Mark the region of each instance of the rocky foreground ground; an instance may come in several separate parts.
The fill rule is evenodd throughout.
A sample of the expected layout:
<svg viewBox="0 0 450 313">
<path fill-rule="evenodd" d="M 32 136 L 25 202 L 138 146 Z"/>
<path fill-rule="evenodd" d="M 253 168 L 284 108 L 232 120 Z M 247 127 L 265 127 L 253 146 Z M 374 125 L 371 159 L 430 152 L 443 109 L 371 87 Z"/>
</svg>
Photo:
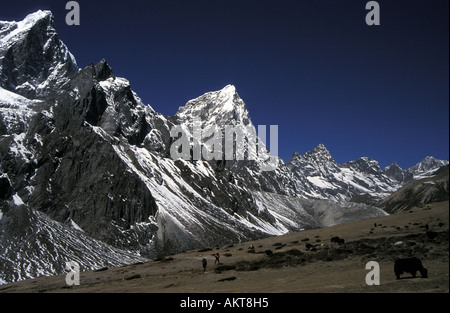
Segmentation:
<svg viewBox="0 0 450 313">
<path fill-rule="evenodd" d="M 349 223 L 321 229 L 314 229 L 256 241 L 187 252 L 166 257 L 160 260 L 117 268 L 105 268 L 95 271 L 83 272 L 80 276 L 80 286 L 67 286 L 65 276 L 44 277 L 0 286 L 0 292 L 47 292 L 65 293 L 69 292 L 126 293 L 203 293 L 250 293 L 254 292 L 271 293 L 299 293 L 356 292 L 360 293 L 395 292 L 449 292 L 449 201 L 433 204 L 388 216 Z M 400 280 L 396 278 L 393 270 L 395 259 L 412 256 L 419 258 L 428 270 L 428 278 L 422 278 L 419 272 L 415 279 L 409 274 L 404 274 Z M 368 261 L 376 261 L 380 266 L 380 285 L 368 286 L 365 279 L 370 270 L 365 269 Z M 220 264 L 214 264 L 214 255 L 217 250 L 221 253 Z M 209 261 L 205 272 L 202 267 L 201 261 L 205 256 Z"/>
</svg>

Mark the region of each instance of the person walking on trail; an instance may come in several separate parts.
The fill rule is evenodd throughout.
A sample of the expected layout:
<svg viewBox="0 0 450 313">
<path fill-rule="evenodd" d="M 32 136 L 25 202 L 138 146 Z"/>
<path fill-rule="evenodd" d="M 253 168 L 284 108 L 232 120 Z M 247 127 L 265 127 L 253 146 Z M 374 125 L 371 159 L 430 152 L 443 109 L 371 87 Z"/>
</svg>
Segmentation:
<svg viewBox="0 0 450 313">
<path fill-rule="evenodd" d="M 215 264 L 218 263 L 219 263 L 220 266 L 220 259 L 219 261 L 220 255 L 218 251 L 215 253 Z"/>
<path fill-rule="evenodd" d="M 205 258 L 203 258 L 202 261 L 203 270 L 205 273 L 207 264 L 207 259 Z"/>
</svg>

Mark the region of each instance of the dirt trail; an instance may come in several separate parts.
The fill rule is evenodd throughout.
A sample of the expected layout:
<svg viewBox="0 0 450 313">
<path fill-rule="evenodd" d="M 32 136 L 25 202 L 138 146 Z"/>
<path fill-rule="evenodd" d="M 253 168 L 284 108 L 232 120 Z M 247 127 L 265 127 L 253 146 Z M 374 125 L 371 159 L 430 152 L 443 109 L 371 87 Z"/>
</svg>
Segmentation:
<svg viewBox="0 0 450 313">
<path fill-rule="evenodd" d="M 0 286 L 0 292 L 100 292 L 125 293 L 140 292 L 175 293 L 204 292 L 211 293 L 266 292 L 270 293 L 329 292 L 449 292 L 449 250 L 448 246 L 449 228 L 449 201 L 434 204 L 389 216 L 338 225 L 327 228 L 309 230 L 261 240 L 222 247 L 212 247 L 209 251 L 202 250 L 190 251 L 166 257 L 162 260 L 116 268 L 105 269 L 80 273 L 80 286 L 66 286 L 65 276 L 46 277 Z M 421 278 L 419 272 L 417 278 L 408 278 L 409 274 L 402 275 L 403 279 L 397 280 L 393 271 L 393 265 L 396 258 L 414 256 L 421 259 L 428 272 L 429 278 Z M 368 261 L 377 261 L 380 266 L 380 286 L 368 286 L 364 280 L 369 271 L 364 268 Z M 221 265 L 214 265 L 214 254 L 218 249 L 221 253 Z M 208 262 L 207 271 L 203 272 L 200 260 L 207 256 Z M 333 237 L 344 239 L 344 243 L 331 242 Z"/>
</svg>

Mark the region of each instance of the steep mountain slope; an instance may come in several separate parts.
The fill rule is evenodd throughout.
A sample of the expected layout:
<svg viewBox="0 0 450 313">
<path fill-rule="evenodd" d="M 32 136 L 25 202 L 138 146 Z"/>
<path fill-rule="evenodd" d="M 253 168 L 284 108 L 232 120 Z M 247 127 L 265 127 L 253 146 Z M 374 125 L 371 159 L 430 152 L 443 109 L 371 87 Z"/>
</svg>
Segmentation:
<svg viewBox="0 0 450 313">
<path fill-rule="evenodd" d="M 74 261 L 78 263 L 82 271 L 112 266 L 118 266 L 145 261 L 146 259 L 134 254 L 110 246 L 87 235 L 72 222 L 71 228 L 49 218 L 45 215 L 29 208 L 23 204 L 17 195 L 10 202 L 0 199 L 0 270 L 0 284 L 15 281 L 42 276 L 54 275 L 65 271 L 66 262 Z"/>
<path fill-rule="evenodd" d="M 413 181 L 407 184 L 387 198 L 378 203 L 378 206 L 382 208 L 387 212 L 393 214 L 402 211 L 408 210 L 415 206 L 420 207 L 430 203 L 449 200 L 449 164 L 436 171 L 432 176 Z"/>
</svg>

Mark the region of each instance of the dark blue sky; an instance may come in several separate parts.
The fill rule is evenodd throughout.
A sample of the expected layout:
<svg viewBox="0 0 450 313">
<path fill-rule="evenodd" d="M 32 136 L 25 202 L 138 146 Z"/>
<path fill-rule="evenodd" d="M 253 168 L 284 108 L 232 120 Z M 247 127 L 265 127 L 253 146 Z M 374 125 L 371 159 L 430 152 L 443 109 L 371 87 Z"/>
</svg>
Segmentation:
<svg viewBox="0 0 450 313">
<path fill-rule="evenodd" d="M 295 1 L 277 0 L 191 0 L 129 1 L 79 0 L 81 11 L 81 26 L 65 25 L 66 1 L 16 0 L 1 3 L 0 20 L 20 20 L 37 9 L 48 9 L 53 11 L 60 36 L 75 56 L 80 68 L 105 58 L 118 76 L 127 78 L 143 101 L 164 115 L 172 115 L 189 100 L 209 91 L 218 90 L 232 83 L 245 102 L 255 125 L 279 125 L 279 154 L 286 162 L 294 152 L 304 153 L 320 143 L 324 144 L 339 164 L 365 155 L 378 160 L 383 168 L 394 161 L 404 168 L 408 168 L 429 155 L 449 160 L 449 0 L 378 0 L 381 8 L 381 25 L 369 27 L 365 24 L 366 0 L 299 0 Z"/>
</svg>

